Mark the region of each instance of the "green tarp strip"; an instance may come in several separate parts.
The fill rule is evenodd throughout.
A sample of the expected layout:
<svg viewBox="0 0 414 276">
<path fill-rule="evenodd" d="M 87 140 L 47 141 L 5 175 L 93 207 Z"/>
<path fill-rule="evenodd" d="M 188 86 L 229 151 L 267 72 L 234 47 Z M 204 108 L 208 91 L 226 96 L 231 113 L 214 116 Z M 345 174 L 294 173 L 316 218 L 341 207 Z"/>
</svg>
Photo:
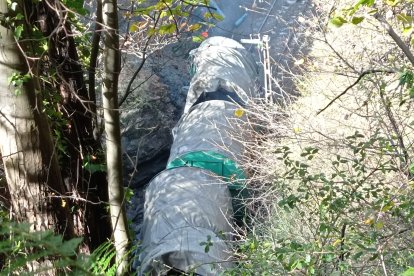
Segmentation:
<svg viewBox="0 0 414 276">
<path fill-rule="evenodd" d="M 229 182 L 228 187 L 233 200 L 234 218 L 235 216 L 236 221 L 241 222 L 245 216 L 244 199 L 248 198 L 249 193 L 247 188 L 245 186 L 245 180 L 246 178 L 243 170 L 238 167 L 235 161 L 223 155 L 213 151 L 198 151 L 187 153 L 179 157 L 172 161 L 167 165 L 167 169 L 171 169 L 188 166 L 189 167 L 196 167 L 210 171 L 219 176 L 223 177 L 225 181 Z"/>
</svg>

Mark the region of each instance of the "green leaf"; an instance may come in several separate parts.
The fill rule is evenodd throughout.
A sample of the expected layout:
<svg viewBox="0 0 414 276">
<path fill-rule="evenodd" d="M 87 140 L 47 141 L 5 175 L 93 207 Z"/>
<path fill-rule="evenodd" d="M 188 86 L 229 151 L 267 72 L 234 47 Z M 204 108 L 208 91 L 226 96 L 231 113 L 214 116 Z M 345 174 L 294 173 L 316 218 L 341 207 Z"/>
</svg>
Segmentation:
<svg viewBox="0 0 414 276">
<path fill-rule="evenodd" d="M 14 37 L 15 35 L 16 39 L 19 39 L 20 38 L 24 28 L 23 25 L 20 25 L 16 27 L 14 33 Z"/>
<path fill-rule="evenodd" d="M 367 14 L 374 15 L 378 13 L 378 9 L 373 9 L 367 12 L 369 13 Z"/>
<path fill-rule="evenodd" d="M 82 0 L 66 0 L 62 2 L 72 11 L 81 15 L 85 15 L 89 13 L 88 12 L 84 7 L 84 1 Z"/>
<path fill-rule="evenodd" d="M 392 7 L 397 5 L 399 1 L 400 0 L 385 0 L 385 3 L 390 6 L 392 6 Z"/>
<path fill-rule="evenodd" d="M 400 75 L 399 84 L 402 85 L 407 85 L 408 88 L 411 88 L 413 86 L 414 82 L 414 73 L 411 71 L 405 71 Z"/>
<path fill-rule="evenodd" d="M 411 87 L 409 90 L 409 95 L 412 100 L 414 97 L 414 87 Z"/>
<path fill-rule="evenodd" d="M 201 24 L 197 23 L 196 24 L 190 25 L 189 30 L 191 31 L 195 31 L 199 30 L 202 26 Z"/>
<path fill-rule="evenodd" d="M 96 172 L 106 172 L 106 165 L 104 164 L 99 164 L 88 162 L 86 162 L 83 166 L 84 169 L 88 171 L 92 174 Z"/>
<path fill-rule="evenodd" d="M 357 25 L 363 21 L 364 19 L 364 17 L 354 17 L 351 19 L 351 23 L 355 25 Z"/>
<path fill-rule="evenodd" d="M 341 27 L 344 23 L 347 23 L 347 19 L 346 21 L 343 17 L 339 16 L 335 16 L 337 17 L 333 17 L 330 21 L 331 24 L 337 27 Z"/>
<path fill-rule="evenodd" d="M 200 43 L 204 40 L 202 36 L 193 36 L 192 39 L 192 41 L 196 43 Z"/>
<path fill-rule="evenodd" d="M 225 18 L 221 15 L 217 13 L 213 13 L 213 18 L 218 21 L 223 21 L 224 19 Z"/>
<path fill-rule="evenodd" d="M 410 36 L 413 30 L 413 27 L 411 26 L 407 27 L 403 27 L 402 32 L 403 35 L 407 37 L 408 36 Z"/>
<path fill-rule="evenodd" d="M 414 276 L 414 267 L 409 267 L 406 271 L 401 274 L 401 276 Z"/>
<path fill-rule="evenodd" d="M 414 175 L 414 163 L 413 163 L 411 164 L 410 165 L 409 169 L 410 173 L 410 174 Z"/>
<path fill-rule="evenodd" d="M 176 25 L 172 23 L 173 24 L 170 24 L 164 25 L 160 27 L 158 32 L 160 32 L 158 33 L 162 35 L 165 34 L 171 34 L 175 32 L 176 30 Z"/>
<path fill-rule="evenodd" d="M 402 13 L 396 16 L 397 20 L 401 21 L 404 24 L 412 24 L 413 22 L 413 17 L 410 16 L 406 14 Z"/>
<path fill-rule="evenodd" d="M 63 255 L 71 256 L 75 254 L 76 254 L 77 249 L 80 244 L 83 240 L 82 236 L 78 238 L 74 238 L 68 241 L 65 241 L 61 246 L 59 249 L 59 252 Z"/>
</svg>

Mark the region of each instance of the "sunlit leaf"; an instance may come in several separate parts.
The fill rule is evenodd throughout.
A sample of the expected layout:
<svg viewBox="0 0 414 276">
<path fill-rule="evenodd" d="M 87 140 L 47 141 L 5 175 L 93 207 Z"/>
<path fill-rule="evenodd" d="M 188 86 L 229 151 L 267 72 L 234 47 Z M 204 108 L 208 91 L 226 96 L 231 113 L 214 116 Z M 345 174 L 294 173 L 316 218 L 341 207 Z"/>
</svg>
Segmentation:
<svg viewBox="0 0 414 276">
<path fill-rule="evenodd" d="M 364 224 L 368 225 L 372 225 L 374 223 L 374 219 L 373 218 L 369 218 L 365 220 L 364 223 Z"/>
<path fill-rule="evenodd" d="M 158 33 L 162 35 L 165 34 L 171 34 L 175 32 L 176 30 L 176 25 L 172 23 L 173 24 L 170 24 L 164 25 L 160 27 L 158 32 L 160 32 Z"/>
<path fill-rule="evenodd" d="M 330 21 L 331 24 L 337 27 L 341 27 L 344 23 L 347 23 L 347 19 L 346 21 L 343 17 L 339 16 L 335 16 L 337 17 L 333 17 Z"/>
<path fill-rule="evenodd" d="M 388 5 L 393 7 L 397 5 L 399 2 L 399 0 L 385 0 L 384 2 Z"/>
<path fill-rule="evenodd" d="M 401 274 L 401 276 L 414 276 L 414 267 L 410 267 L 410 268 L 406 270 L 406 271 Z"/>
<path fill-rule="evenodd" d="M 203 26 L 201 24 L 197 23 L 192 25 L 189 27 L 190 32 L 191 31 L 195 31 L 198 30 Z"/>
<path fill-rule="evenodd" d="M 244 114 L 244 110 L 240 108 L 238 109 L 236 109 L 234 113 L 235 116 L 239 118 L 243 116 Z"/>
<path fill-rule="evenodd" d="M 404 24 L 412 24 L 413 22 L 413 17 L 412 17 L 406 14 L 402 13 L 397 15 L 396 16 L 396 17 L 398 20 Z"/>
<path fill-rule="evenodd" d="M 204 39 L 203 37 L 199 36 L 193 36 L 192 39 L 193 42 L 197 43 L 201 43 Z"/>
<path fill-rule="evenodd" d="M 356 25 L 360 23 L 364 20 L 364 17 L 354 17 L 351 19 L 351 23 Z"/>
<path fill-rule="evenodd" d="M 18 39 L 20 38 L 24 28 L 23 29 L 23 25 L 20 25 L 16 27 L 14 32 L 14 36 Z"/>
<path fill-rule="evenodd" d="M 137 25 L 138 24 L 131 24 L 130 28 L 129 29 L 130 32 L 135 32 L 139 29 Z"/>
</svg>

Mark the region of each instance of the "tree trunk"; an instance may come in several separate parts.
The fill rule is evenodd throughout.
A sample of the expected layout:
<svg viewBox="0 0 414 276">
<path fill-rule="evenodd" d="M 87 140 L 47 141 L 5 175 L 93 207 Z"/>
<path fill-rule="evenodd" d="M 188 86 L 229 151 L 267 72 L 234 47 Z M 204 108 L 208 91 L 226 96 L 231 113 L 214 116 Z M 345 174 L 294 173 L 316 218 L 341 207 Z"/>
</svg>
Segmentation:
<svg viewBox="0 0 414 276">
<path fill-rule="evenodd" d="M 23 221 L 31 223 L 32 230 L 42 230 L 53 229 L 57 232 L 63 234 L 65 238 L 72 238 L 74 233 L 72 220 L 70 219 L 68 207 L 60 196 L 65 194 L 65 190 L 56 156 L 55 147 L 52 140 L 51 133 L 47 118 L 42 109 L 42 101 L 39 96 L 40 91 L 35 89 L 32 80 L 26 80 L 21 85 L 16 81 L 13 86 L 8 79 L 12 76 L 18 78 L 28 72 L 26 62 L 19 50 L 12 31 L 1 23 L 0 30 L 0 146 L 7 182 L 11 197 L 12 211 L 12 217 L 17 221 Z M 0 14 L 7 14 L 7 4 L 6 0 L 0 0 Z"/>
<path fill-rule="evenodd" d="M 68 121 L 66 125 L 53 127 L 58 131 L 62 132 L 66 140 L 66 152 L 59 157 L 62 162 L 69 165 L 62 168 L 62 173 L 69 195 L 72 199 L 68 202 L 73 208 L 76 235 L 85 237 L 85 243 L 81 249 L 82 253 L 89 253 L 110 238 L 111 230 L 109 216 L 106 209 L 107 195 L 107 184 L 105 172 L 91 172 L 83 168 L 84 163 L 104 162 L 100 155 L 102 148 L 99 140 L 94 138 L 94 131 L 96 127 L 96 102 L 94 89 L 88 92 L 84 79 L 84 72 L 80 63 L 66 8 L 57 0 L 45 0 L 37 2 L 26 2 L 26 13 L 31 15 L 30 22 L 37 25 L 39 29 L 48 40 L 48 58 L 43 67 L 43 73 L 46 77 L 50 75 L 53 85 L 44 83 L 45 90 L 50 90 L 52 95 L 59 93 L 62 99 L 59 105 L 59 109 Z M 56 69 L 56 76 L 49 72 L 50 68 Z M 99 41 L 93 46 L 99 48 Z"/>
<path fill-rule="evenodd" d="M 118 33 L 117 0 L 103 0 L 103 7 L 104 41 L 104 68 L 102 92 L 105 124 L 106 140 L 107 172 L 108 174 L 108 189 L 111 219 L 116 253 L 116 259 L 118 266 L 117 275 L 125 273 L 128 268 L 127 253 L 129 240 L 128 235 L 128 227 L 124 207 L 124 200 L 122 172 L 121 145 L 120 125 L 118 103 L 118 79 L 120 71 L 120 58 Z"/>
</svg>

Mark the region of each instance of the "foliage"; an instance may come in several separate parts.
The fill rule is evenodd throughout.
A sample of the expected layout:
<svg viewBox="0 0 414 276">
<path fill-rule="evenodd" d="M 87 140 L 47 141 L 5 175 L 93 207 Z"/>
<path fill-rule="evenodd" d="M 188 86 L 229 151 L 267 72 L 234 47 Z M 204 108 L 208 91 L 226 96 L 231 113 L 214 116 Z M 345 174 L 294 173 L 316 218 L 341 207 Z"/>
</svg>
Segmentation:
<svg viewBox="0 0 414 276">
<path fill-rule="evenodd" d="M 90 256 L 90 267 L 89 271 L 94 275 L 109 275 L 107 276 L 116 275 L 118 264 L 113 261 L 115 257 L 116 253 L 115 247 L 111 241 L 108 241 L 99 246 Z M 131 266 L 135 259 L 137 255 L 139 244 L 132 246 L 129 250 L 127 254 L 124 258 L 127 258 L 129 266 Z"/>
<path fill-rule="evenodd" d="M 69 275 L 75 275 L 81 273 L 81 275 L 88 274 L 87 268 L 87 259 L 83 256 L 76 253 L 79 246 L 83 238 L 76 238 L 66 241 L 60 235 L 56 235 L 51 231 L 40 231 L 34 232 L 30 231 L 30 225 L 23 223 L 19 224 L 10 222 L 2 222 L 0 229 L 0 246 L 1 266 L 0 275 L 17 275 L 26 270 L 28 265 L 32 266 L 35 270 L 29 274 L 35 275 L 39 273 L 47 273 L 47 271 L 57 269 L 64 272 Z M 36 267 L 35 263 L 47 262 L 47 266 Z"/>
<path fill-rule="evenodd" d="M 57 270 L 66 275 L 116 275 L 117 264 L 113 262 L 114 257 L 116 253 L 112 242 L 108 241 L 99 246 L 90 256 L 77 253 L 83 238 L 75 238 L 68 241 L 64 241 L 61 235 L 57 235 L 50 231 L 40 231 L 34 232 L 30 230 L 30 225 L 23 223 L 15 223 L 2 221 L 0 228 L 0 275 L 37 275 L 40 273 L 48 273 L 49 270 Z M 28 266 L 35 266 L 41 262 L 47 261 L 48 266 L 39 267 L 29 273 L 27 271 Z M 134 259 L 132 256 L 136 250 L 137 246 L 134 246 L 125 257 L 132 263 Z"/>
<path fill-rule="evenodd" d="M 396 22 L 403 36 L 408 37 L 412 45 L 414 45 L 413 26 L 414 20 L 409 11 L 413 8 L 414 1 L 410 0 L 405 0 L 401 1 L 397 0 L 388 0 L 384 1 L 374 0 L 359 0 L 353 4 L 337 10 L 334 15 L 330 20 L 331 24 L 337 27 L 340 27 L 345 24 L 349 23 L 357 25 L 366 20 L 374 18 L 381 20 L 385 18 L 389 18 L 388 14 L 392 13 L 392 21 Z"/>
<path fill-rule="evenodd" d="M 318 154 L 319 148 L 309 147 L 304 149 L 299 160 L 292 158 L 293 153 L 289 147 L 280 147 L 275 150 L 277 158 L 284 166 L 274 178 L 274 188 L 281 194 L 277 206 L 273 206 L 279 213 L 265 233 L 255 233 L 240 247 L 240 254 L 245 258 L 240 267 L 241 272 L 260 270 L 265 273 L 270 273 L 276 267 L 281 267 L 279 273 L 298 271 L 311 275 L 316 274 L 330 275 L 356 269 L 360 263 L 370 267 L 381 261 L 390 269 L 401 272 L 414 261 L 410 256 L 414 251 L 406 245 L 414 243 L 412 221 L 414 214 L 412 189 L 395 189 L 388 179 L 389 175 L 399 171 L 386 156 L 393 151 L 388 139 L 378 134 L 367 138 L 358 132 L 346 138 L 344 144 L 354 153 L 353 157 L 337 155 L 330 160 L 330 167 L 324 167 L 323 173 L 318 170 L 320 164 L 311 162 Z M 280 212 L 292 217 L 300 218 L 302 224 L 300 232 L 294 229 L 283 231 L 278 230 L 278 224 L 288 224 L 293 222 L 280 220 Z M 374 150 L 379 157 L 374 165 L 367 154 Z"/>
<path fill-rule="evenodd" d="M 342 28 L 327 28 L 319 17 L 312 34 L 316 48 L 315 53 L 304 55 L 305 75 L 297 79 L 304 96 L 281 113 L 282 106 L 256 106 L 256 124 L 266 126 L 269 133 L 255 133 L 259 142 L 251 154 L 259 160 L 247 166 L 257 177 L 251 181 L 251 186 L 256 189 L 256 196 L 251 205 L 254 224 L 237 249 L 239 264 L 227 273 L 233 275 L 346 275 L 412 275 L 414 260 L 414 229 L 412 224 L 414 216 L 413 175 L 413 117 L 410 111 L 413 104 L 413 64 L 406 51 L 413 41 L 411 12 L 413 1 L 337 1 L 334 13 L 329 18 L 331 25 Z M 386 22 L 386 36 L 380 27 Z M 377 37 L 379 41 L 368 41 L 373 37 Z"/>
<path fill-rule="evenodd" d="M 209 0 L 194 0 L 188 1 L 172 0 L 160 1 L 149 3 L 145 1 L 139 2 L 137 6 L 134 10 L 125 12 L 123 17 L 130 21 L 128 31 L 131 38 L 129 39 L 139 42 L 138 38 L 151 38 L 156 36 L 158 41 L 176 39 L 185 38 L 191 35 L 194 42 L 200 42 L 204 40 L 208 34 L 207 30 L 215 24 L 215 22 L 222 20 L 223 18 L 213 7 L 209 6 Z"/>
</svg>

